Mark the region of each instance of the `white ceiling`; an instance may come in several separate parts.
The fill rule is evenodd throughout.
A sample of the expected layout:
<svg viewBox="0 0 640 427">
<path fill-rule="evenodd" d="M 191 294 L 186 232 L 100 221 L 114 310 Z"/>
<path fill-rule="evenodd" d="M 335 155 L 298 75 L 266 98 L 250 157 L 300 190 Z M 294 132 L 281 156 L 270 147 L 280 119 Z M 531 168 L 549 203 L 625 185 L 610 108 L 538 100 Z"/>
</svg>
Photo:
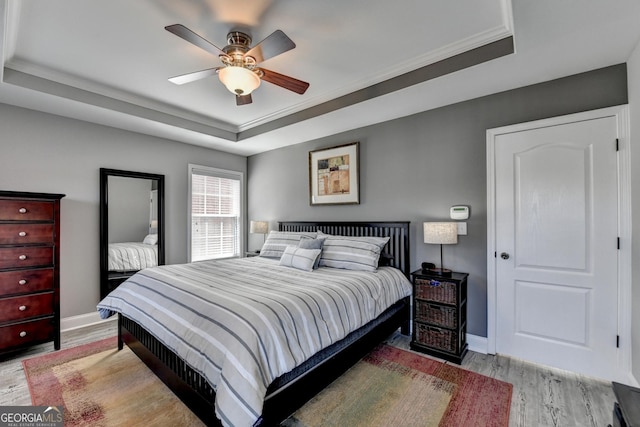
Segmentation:
<svg viewBox="0 0 640 427">
<path fill-rule="evenodd" d="M 277 0 L 107 0 L 0 0 L 1 37 L 0 102 L 245 155 L 254 154 L 481 96 L 626 61 L 640 37 L 640 0 L 353 0 L 349 1 Z M 265 82 L 253 93 L 253 104 L 236 107 L 234 98 L 214 76 L 178 87 L 166 80 L 170 77 L 220 65 L 219 59 L 164 30 L 164 26 L 181 23 L 219 47 L 226 46 L 226 33 L 235 27 L 250 31 L 255 44 L 279 28 L 297 44 L 296 48 L 264 62 L 261 66 L 311 83 L 303 96 Z M 514 37 L 515 53 L 402 88 L 403 74 L 510 36 Z M 393 80 L 400 89 L 378 96 L 376 89 Z"/>
</svg>

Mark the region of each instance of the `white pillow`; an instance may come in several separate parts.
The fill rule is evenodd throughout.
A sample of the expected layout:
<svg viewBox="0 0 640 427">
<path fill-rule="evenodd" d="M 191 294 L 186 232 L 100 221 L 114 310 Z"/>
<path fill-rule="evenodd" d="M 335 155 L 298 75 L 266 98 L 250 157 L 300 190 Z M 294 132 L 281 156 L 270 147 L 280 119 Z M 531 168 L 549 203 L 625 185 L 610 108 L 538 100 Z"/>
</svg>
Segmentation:
<svg viewBox="0 0 640 427">
<path fill-rule="evenodd" d="M 313 238 L 317 236 L 317 232 L 293 232 L 271 231 L 268 236 L 260 252 L 261 257 L 277 258 L 281 257 L 286 247 L 290 245 L 297 246 L 302 236 Z"/>
<path fill-rule="evenodd" d="M 158 240 L 158 235 L 156 234 L 149 234 L 144 238 L 143 243 L 143 244 L 154 245 L 156 245 Z"/>
<path fill-rule="evenodd" d="M 298 269 L 306 271 L 312 271 L 316 260 L 319 256 L 321 252 L 321 249 L 305 249 L 294 246 L 287 246 L 284 251 L 280 259 L 279 265 Z"/>
<path fill-rule="evenodd" d="M 327 236 L 324 242 L 321 256 L 319 266 L 338 268 L 351 270 L 372 271 L 376 271 L 378 267 L 378 261 L 382 250 L 389 240 L 389 237 L 353 236 L 336 236 L 319 233 L 319 237 Z"/>
</svg>

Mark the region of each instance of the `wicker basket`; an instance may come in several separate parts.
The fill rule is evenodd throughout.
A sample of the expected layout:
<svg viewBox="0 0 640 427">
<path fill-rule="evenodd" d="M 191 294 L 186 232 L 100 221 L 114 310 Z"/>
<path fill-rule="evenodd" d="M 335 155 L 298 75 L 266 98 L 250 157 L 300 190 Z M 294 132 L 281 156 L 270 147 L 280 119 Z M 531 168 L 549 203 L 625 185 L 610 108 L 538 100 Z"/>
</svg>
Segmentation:
<svg viewBox="0 0 640 427">
<path fill-rule="evenodd" d="M 443 281 L 434 280 L 416 279 L 416 298 L 419 298 L 436 302 L 451 304 L 456 304 L 457 295 L 456 292 L 457 287 L 455 283 Z"/>
<path fill-rule="evenodd" d="M 439 328 L 427 325 L 416 323 L 416 341 L 424 345 L 446 351 L 454 353 L 458 351 L 457 345 L 458 335 L 456 331 L 452 330 Z"/>
<path fill-rule="evenodd" d="M 458 310 L 454 307 L 442 306 L 428 303 L 420 300 L 415 300 L 416 306 L 415 308 L 416 312 L 416 320 L 422 321 L 448 328 L 455 328 L 457 325 L 457 318 Z"/>
</svg>

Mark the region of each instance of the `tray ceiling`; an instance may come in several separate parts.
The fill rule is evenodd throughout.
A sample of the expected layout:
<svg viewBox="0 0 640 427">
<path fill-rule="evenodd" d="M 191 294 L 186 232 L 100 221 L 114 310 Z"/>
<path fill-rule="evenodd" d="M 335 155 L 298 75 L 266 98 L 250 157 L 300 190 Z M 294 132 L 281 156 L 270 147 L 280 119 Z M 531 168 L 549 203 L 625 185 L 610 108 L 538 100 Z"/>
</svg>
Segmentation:
<svg viewBox="0 0 640 427">
<path fill-rule="evenodd" d="M 1 0 L 0 7 L 5 23 L 2 33 L 0 101 L 25 107 L 245 155 L 253 154 L 503 90 L 625 61 L 640 36 L 636 21 L 640 8 L 635 0 L 613 2 L 591 1 L 461 0 L 454 2 L 442 0 L 394 2 L 376 0 L 329 3 L 310 0 L 135 0 L 88 1 L 84 0 Z M 253 104 L 236 107 L 234 96 L 213 76 L 181 86 L 170 83 L 167 78 L 220 65 L 219 59 L 164 30 L 164 26 L 181 23 L 219 47 L 225 46 L 228 31 L 239 28 L 251 34 L 255 44 L 276 30 L 282 30 L 297 44 L 296 48 L 263 62 L 264 67 L 311 83 L 304 96 L 265 82 L 252 94 Z"/>
</svg>

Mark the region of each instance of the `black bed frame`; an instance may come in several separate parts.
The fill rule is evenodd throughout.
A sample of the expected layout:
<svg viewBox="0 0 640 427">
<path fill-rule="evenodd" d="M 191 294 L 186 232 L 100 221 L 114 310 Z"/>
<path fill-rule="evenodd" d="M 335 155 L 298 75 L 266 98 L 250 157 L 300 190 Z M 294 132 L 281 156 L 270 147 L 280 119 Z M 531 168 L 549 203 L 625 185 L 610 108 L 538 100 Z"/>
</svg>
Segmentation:
<svg viewBox="0 0 640 427">
<path fill-rule="evenodd" d="M 408 297 L 401 300 L 378 317 L 380 321 L 374 328 L 363 327 L 343 339 L 353 341 L 347 346 L 340 346 L 340 342 L 334 344 L 335 352 L 296 378 L 278 387 L 269 387 L 265 399 L 262 416 L 256 425 L 265 426 L 277 425 L 306 403 L 310 399 L 342 374 L 398 328 L 405 334 L 409 334 L 410 314 L 410 302 Z M 220 421 L 216 418 L 214 406 L 215 393 L 206 380 L 137 323 L 119 314 L 118 321 L 118 348 L 122 350 L 124 342 L 205 424 L 212 426 L 220 426 Z M 328 234 L 356 236 L 369 236 L 390 237 L 390 241 L 383 251 L 390 255 L 390 265 L 400 269 L 409 277 L 410 272 L 409 241 L 409 222 L 279 222 L 279 231 L 321 231 Z"/>
</svg>

